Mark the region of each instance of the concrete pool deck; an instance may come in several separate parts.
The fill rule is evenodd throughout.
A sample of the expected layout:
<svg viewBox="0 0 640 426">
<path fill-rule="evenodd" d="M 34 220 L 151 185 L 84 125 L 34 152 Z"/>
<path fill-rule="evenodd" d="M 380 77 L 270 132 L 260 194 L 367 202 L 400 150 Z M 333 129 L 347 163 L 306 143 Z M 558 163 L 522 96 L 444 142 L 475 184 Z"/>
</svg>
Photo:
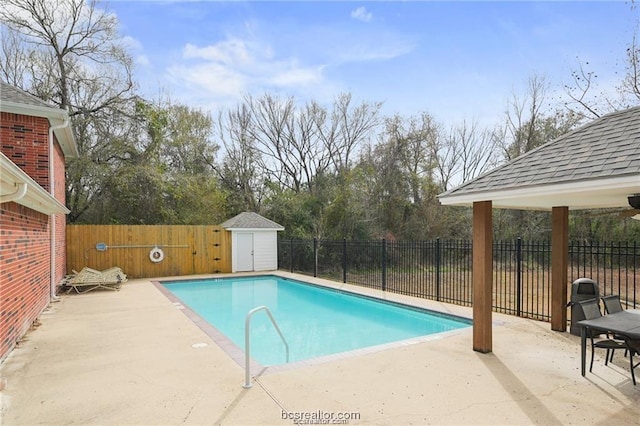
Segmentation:
<svg viewBox="0 0 640 426">
<path fill-rule="evenodd" d="M 596 353 L 593 373 L 580 376 L 580 337 L 550 331 L 549 324 L 494 313 L 493 354 L 482 354 L 472 351 L 471 328 L 433 340 L 356 355 L 339 356 L 291 369 L 267 369 L 257 373 L 252 389 L 243 389 L 244 369 L 153 285 L 150 280 L 131 280 L 118 292 L 98 291 L 80 295 L 64 295 L 40 316 L 40 325 L 29 333 L 0 366 L 1 425 L 63 424 L 107 424 L 166 425 L 182 424 L 279 425 L 294 424 L 292 417 L 351 417 L 345 424 L 389 425 L 412 424 L 637 424 L 640 417 L 640 386 L 632 386 L 627 359 L 617 353 L 613 365 L 604 366 L 603 353 Z M 469 308 L 385 293 L 386 298 L 412 302 L 436 310 L 471 317 Z M 381 292 L 320 280 L 312 280 L 341 288 L 355 288 L 373 296 Z"/>
</svg>

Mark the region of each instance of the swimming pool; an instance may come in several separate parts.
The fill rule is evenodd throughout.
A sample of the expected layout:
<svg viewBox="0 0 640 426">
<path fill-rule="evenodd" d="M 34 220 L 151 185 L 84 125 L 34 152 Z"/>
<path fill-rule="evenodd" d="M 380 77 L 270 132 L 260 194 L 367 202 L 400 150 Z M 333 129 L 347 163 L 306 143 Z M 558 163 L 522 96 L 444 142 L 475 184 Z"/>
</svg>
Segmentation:
<svg viewBox="0 0 640 426">
<path fill-rule="evenodd" d="M 263 305 L 269 307 L 289 346 L 289 362 L 297 361 L 449 331 L 471 326 L 470 320 L 387 302 L 334 289 L 330 289 L 272 275 L 268 276 L 161 282 L 163 286 L 183 303 L 232 341 L 235 345 L 244 350 L 245 318 L 250 309 Z M 251 319 L 251 354 L 253 359 L 265 366 L 286 364 L 286 353 L 284 344 L 265 312 L 257 312 Z"/>
</svg>

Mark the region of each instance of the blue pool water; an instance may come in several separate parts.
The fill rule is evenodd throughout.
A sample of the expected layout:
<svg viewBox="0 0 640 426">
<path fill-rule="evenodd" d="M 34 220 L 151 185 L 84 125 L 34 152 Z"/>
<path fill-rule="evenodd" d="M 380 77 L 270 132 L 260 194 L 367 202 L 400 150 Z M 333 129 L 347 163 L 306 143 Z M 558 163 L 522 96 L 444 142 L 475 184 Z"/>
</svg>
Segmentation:
<svg viewBox="0 0 640 426">
<path fill-rule="evenodd" d="M 274 276 L 166 282 L 162 284 L 183 303 L 211 324 L 244 351 L 245 317 L 251 309 L 263 305 L 268 307 L 286 339 L 289 346 L 291 362 L 448 331 L 470 326 L 471 321 L 402 306 Z M 278 365 L 286 362 L 285 346 L 264 311 L 254 313 L 251 322 L 251 356 L 263 365 Z"/>
</svg>

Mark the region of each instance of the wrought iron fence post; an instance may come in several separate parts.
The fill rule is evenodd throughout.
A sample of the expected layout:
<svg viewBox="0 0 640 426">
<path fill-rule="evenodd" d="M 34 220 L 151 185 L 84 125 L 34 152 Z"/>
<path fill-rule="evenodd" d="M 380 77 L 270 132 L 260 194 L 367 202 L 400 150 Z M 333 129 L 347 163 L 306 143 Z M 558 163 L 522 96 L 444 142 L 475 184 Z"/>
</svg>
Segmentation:
<svg viewBox="0 0 640 426">
<path fill-rule="evenodd" d="M 632 257 L 633 261 L 633 277 L 632 282 L 633 280 L 633 307 L 635 308 L 637 304 L 636 294 L 637 276 L 636 272 L 638 269 L 637 261 L 640 257 L 640 251 L 638 251 L 637 241 L 633 241 L 633 253 Z M 628 287 L 627 290 L 627 294 L 625 297 L 628 301 Z M 628 307 L 628 302 L 627 305 Z"/>
<path fill-rule="evenodd" d="M 293 273 L 294 269 L 294 264 L 293 245 L 293 239 L 294 238 L 290 239 L 290 272 Z"/>
<path fill-rule="evenodd" d="M 386 239 L 383 238 L 381 244 L 382 242 L 382 251 L 381 249 L 382 255 L 382 291 L 386 291 L 386 277 L 387 273 L 386 256 L 386 252 L 387 246 Z"/>
<path fill-rule="evenodd" d="M 441 294 L 441 251 L 440 238 L 437 238 L 436 241 L 435 252 L 436 274 L 436 300 L 440 302 Z"/>
<path fill-rule="evenodd" d="M 347 245 L 346 238 L 343 238 L 343 283 L 347 283 Z"/>
<path fill-rule="evenodd" d="M 317 277 L 318 265 L 317 245 L 317 239 L 315 236 L 313 239 L 313 243 L 314 263 L 314 277 Z"/>
<path fill-rule="evenodd" d="M 519 236 L 516 241 L 516 315 L 521 317 L 521 310 L 522 288 L 522 240 Z"/>
</svg>

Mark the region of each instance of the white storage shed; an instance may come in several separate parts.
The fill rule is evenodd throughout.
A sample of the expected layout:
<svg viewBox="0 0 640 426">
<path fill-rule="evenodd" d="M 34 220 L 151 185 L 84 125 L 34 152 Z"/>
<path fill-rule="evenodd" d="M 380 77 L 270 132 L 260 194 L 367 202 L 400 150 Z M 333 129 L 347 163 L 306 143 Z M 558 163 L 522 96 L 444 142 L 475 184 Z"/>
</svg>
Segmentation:
<svg viewBox="0 0 640 426">
<path fill-rule="evenodd" d="M 276 270 L 278 258 L 277 232 L 284 230 L 284 227 L 254 212 L 244 212 L 220 224 L 223 228 L 231 232 L 232 272 L 263 271 Z"/>
</svg>

